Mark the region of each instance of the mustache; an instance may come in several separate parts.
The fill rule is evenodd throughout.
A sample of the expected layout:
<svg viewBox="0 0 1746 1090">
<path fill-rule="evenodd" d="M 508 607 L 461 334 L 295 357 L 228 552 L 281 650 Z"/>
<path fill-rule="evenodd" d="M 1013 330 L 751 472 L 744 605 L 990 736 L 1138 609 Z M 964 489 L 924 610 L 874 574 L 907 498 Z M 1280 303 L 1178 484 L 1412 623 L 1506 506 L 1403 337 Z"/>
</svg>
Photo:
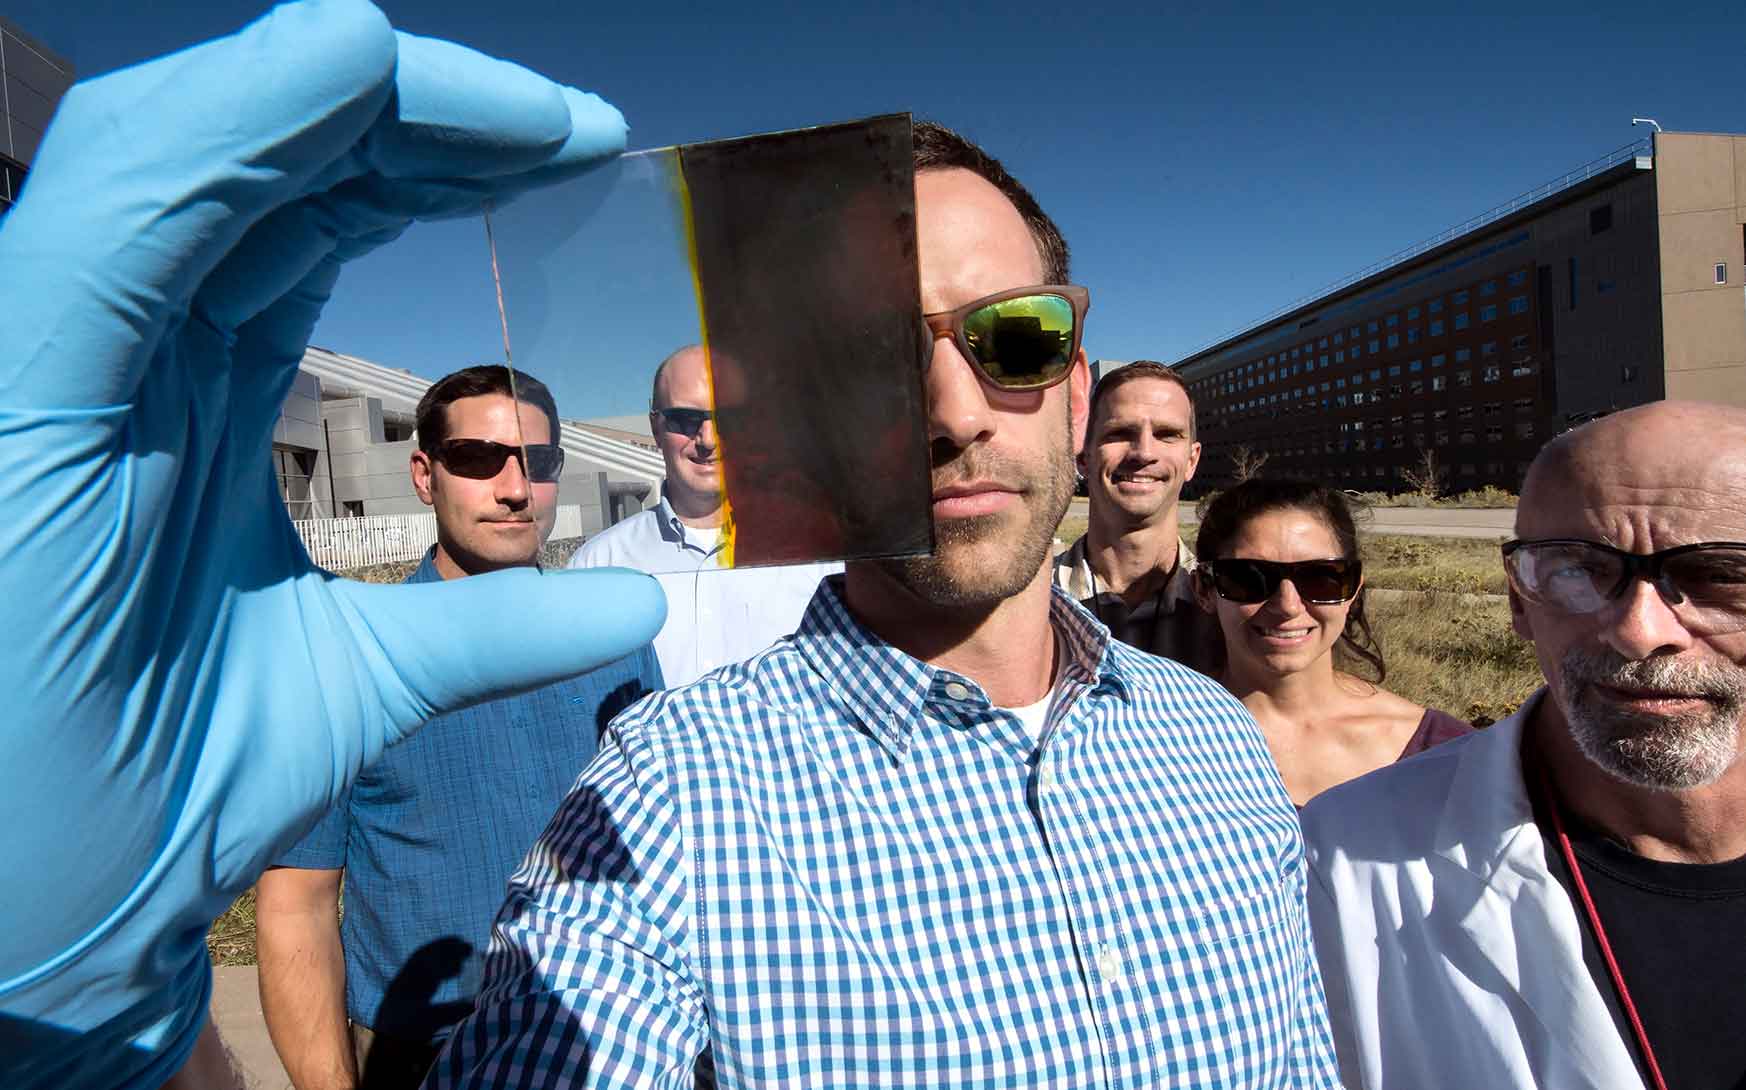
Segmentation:
<svg viewBox="0 0 1746 1090">
<path fill-rule="evenodd" d="M 932 470 L 932 486 L 935 490 L 969 482 L 992 482 L 1004 488 L 1024 491 L 1031 468 L 1017 461 L 994 455 L 979 447 L 961 448 L 937 442 L 930 447 Z"/>
<path fill-rule="evenodd" d="M 1611 648 L 1593 649 L 1572 647 L 1560 663 L 1567 685 L 1605 685 L 1615 687 L 1652 690 L 1702 698 L 1718 704 L 1733 706 L 1746 705 L 1746 669 L 1728 664 L 1708 662 L 1679 662 L 1669 658 L 1635 660 L 1626 658 Z"/>
</svg>

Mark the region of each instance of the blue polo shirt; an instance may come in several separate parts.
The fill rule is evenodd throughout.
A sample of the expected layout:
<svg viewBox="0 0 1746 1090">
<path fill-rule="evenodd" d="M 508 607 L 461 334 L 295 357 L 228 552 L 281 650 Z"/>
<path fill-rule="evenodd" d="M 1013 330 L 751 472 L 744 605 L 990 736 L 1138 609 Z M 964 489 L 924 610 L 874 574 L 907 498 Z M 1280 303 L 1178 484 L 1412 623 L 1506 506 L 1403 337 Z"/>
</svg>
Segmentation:
<svg viewBox="0 0 1746 1090">
<path fill-rule="evenodd" d="M 436 718 L 367 768 L 331 812 L 278 863 L 286 867 L 345 870 L 341 933 L 345 956 L 348 1017 L 381 1033 L 439 1043 L 470 1009 L 479 986 L 481 959 L 509 879 L 595 753 L 601 732 L 614 714 L 662 684 L 652 647 L 648 647 L 573 679 Z M 406 582 L 440 582 L 432 551 Z"/>
</svg>

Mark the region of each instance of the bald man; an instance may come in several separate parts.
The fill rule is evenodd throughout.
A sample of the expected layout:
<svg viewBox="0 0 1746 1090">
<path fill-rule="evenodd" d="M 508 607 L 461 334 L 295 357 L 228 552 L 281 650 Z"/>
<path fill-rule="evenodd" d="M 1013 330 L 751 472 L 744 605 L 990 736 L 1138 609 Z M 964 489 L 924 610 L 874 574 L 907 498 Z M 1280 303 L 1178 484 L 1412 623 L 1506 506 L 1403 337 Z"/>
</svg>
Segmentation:
<svg viewBox="0 0 1746 1090">
<path fill-rule="evenodd" d="M 839 562 L 719 572 L 724 501 L 719 449 L 704 348 L 688 344 L 660 363 L 654 378 L 649 419 L 653 436 L 663 456 L 666 475 L 658 505 L 612 526 L 585 543 L 570 559 L 569 568 L 628 567 L 657 575 L 667 596 L 668 618 L 653 643 L 667 686 L 684 685 L 723 665 L 743 661 L 795 629 L 821 578 L 844 570 Z"/>
<path fill-rule="evenodd" d="M 1515 714 L 1491 728 L 1322 795 L 1303 817 L 1313 865 L 1310 905 L 1345 1082 L 1351 1087 L 1546 1087 L 1606 1090 L 1656 1084 L 1652 1067 L 1680 1090 L 1746 1086 L 1746 762 L 1739 761 L 1746 699 L 1746 411 L 1711 405 L 1664 401 L 1606 417 L 1550 442 L 1531 466 L 1518 509 L 1515 539 L 1503 545 L 1514 630 L 1532 643 L 1547 684 Z"/>
</svg>

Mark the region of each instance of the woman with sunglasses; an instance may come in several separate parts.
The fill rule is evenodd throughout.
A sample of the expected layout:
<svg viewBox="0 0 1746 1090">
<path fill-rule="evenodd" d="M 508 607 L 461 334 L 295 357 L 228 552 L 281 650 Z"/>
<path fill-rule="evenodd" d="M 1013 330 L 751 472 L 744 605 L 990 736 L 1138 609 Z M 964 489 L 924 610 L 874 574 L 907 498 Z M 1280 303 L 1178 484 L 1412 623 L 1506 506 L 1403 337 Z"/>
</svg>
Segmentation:
<svg viewBox="0 0 1746 1090">
<path fill-rule="evenodd" d="M 1289 792 L 1299 808 L 1321 791 L 1472 730 L 1470 725 L 1444 712 L 1424 708 L 1380 687 L 1386 670 L 1365 613 L 1361 563 L 1353 517 L 1344 496 L 1336 489 L 1301 481 L 1255 479 L 1218 495 L 1202 513 L 1196 546 L 1198 601 L 1218 619 L 1224 638 L 1224 664 L 1215 676 L 1246 705 L 1259 723 Z M 1364 680 L 1335 667 L 1336 645 L 1366 666 L 1375 680 Z"/>
</svg>

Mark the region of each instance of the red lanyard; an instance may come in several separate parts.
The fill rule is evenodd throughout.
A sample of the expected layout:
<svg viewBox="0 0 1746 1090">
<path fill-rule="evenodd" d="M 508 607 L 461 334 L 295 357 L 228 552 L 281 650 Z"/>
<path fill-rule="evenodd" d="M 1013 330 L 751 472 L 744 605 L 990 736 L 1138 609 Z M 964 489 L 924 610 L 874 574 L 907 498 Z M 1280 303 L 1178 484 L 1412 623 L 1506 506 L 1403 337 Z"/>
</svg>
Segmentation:
<svg viewBox="0 0 1746 1090">
<path fill-rule="evenodd" d="M 1550 781 L 1543 767 L 1535 760 L 1533 781 L 1542 809 L 1550 818 L 1558 847 L 1585 915 L 1591 933 L 1602 956 L 1621 1006 L 1628 1020 L 1654 1090 L 1668 1090 L 1643 1024 L 1626 985 L 1621 969 L 1613 953 L 1595 904 L 1585 881 L 1562 817 L 1561 810 Z"/>
</svg>

